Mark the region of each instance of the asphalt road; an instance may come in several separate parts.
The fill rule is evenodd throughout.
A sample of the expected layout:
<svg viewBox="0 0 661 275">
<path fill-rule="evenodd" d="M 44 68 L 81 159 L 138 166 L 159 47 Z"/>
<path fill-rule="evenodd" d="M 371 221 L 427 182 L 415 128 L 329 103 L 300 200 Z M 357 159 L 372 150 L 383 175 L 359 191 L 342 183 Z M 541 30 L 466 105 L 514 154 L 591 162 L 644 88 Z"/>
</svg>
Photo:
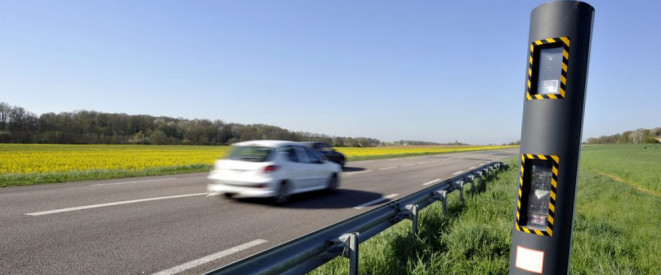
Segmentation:
<svg viewBox="0 0 661 275">
<path fill-rule="evenodd" d="M 218 196 L 209 196 L 206 190 L 206 174 L 189 174 L 5 188 L 0 189 L 0 274 L 154 274 L 200 274 L 351 217 L 394 199 L 400 198 L 484 163 L 517 155 L 518 148 L 494 151 L 473 152 L 354 162 L 350 162 L 341 177 L 340 189 L 336 194 L 314 193 L 294 196 L 289 204 L 279 207 L 270 206 L 266 201 L 253 199 L 227 200 Z"/>
</svg>

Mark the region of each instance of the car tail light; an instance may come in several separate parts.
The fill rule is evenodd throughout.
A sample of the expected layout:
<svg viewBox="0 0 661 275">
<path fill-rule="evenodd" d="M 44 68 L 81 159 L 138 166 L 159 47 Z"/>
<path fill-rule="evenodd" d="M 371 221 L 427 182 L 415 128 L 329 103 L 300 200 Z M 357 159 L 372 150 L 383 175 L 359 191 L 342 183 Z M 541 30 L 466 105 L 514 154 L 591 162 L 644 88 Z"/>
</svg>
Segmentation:
<svg viewBox="0 0 661 275">
<path fill-rule="evenodd" d="M 276 165 L 268 165 L 270 166 L 266 166 L 263 171 L 265 173 L 270 173 L 276 171 L 279 167 Z"/>
</svg>

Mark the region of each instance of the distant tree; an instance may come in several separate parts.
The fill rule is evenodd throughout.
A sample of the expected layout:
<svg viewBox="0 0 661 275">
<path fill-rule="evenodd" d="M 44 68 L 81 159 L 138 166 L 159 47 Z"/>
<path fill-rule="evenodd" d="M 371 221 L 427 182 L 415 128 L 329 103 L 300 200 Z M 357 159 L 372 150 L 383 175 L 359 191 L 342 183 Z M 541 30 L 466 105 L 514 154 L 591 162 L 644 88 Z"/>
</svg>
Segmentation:
<svg viewBox="0 0 661 275">
<path fill-rule="evenodd" d="M 0 130 L 6 130 L 8 125 L 9 115 L 9 114 L 11 111 L 11 106 L 6 103 L 2 102 L 0 102 Z"/>
</svg>

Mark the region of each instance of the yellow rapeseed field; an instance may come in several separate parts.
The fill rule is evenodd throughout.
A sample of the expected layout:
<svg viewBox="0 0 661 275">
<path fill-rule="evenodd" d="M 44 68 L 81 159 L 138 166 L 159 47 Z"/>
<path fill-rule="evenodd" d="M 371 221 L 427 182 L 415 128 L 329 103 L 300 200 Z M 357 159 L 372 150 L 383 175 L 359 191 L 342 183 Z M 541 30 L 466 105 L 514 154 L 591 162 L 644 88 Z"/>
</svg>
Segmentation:
<svg viewBox="0 0 661 275">
<path fill-rule="evenodd" d="M 356 147 L 336 148 L 336 150 L 344 154 L 349 158 L 356 157 L 378 156 L 395 155 L 420 154 L 435 154 L 457 152 L 484 150 L 488 150 L 517 147 L 518 146 L 393 146 L 391 147 L 370 147 L 364 148 Z"/>
<path fill-rule="evenodd" d="M 0 144 L 0 174 L 10 173 L 15 174 L 43 173 L 100 170 L 143 170 L 149 168 L 184 166 L 201 164 L 210 165 L 217 159 L 225 154 L 229 147 L 225 146 L 157 146 L 135 145 L 55 145 L 33 144 Z"/>
</svg>

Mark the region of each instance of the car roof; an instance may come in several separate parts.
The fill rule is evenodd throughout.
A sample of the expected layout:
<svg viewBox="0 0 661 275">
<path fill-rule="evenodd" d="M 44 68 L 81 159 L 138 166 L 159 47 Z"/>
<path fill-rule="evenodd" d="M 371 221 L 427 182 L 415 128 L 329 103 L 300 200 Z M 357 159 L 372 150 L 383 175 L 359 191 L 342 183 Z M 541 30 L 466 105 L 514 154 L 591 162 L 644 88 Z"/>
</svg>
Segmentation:
<svg viewBox="0 0 661 275">
<path fill-rule="evenodd" d="M 325 142 L 317 141 L 308 141 L 304 142 L 302 142 L 300 143 L 311 145 L 320 144 L 329 145 Z"/>
<path fill-rule="evenodd" d="M 240 142 L 232 144 L 232 146 L 254 146 L 273 147 L 278 147 L 288 145 L 300 145 L 302 144 L 298 142 L 279 140 L 250 140 L 252 141 L 248 141 Z"/>
</svg>

